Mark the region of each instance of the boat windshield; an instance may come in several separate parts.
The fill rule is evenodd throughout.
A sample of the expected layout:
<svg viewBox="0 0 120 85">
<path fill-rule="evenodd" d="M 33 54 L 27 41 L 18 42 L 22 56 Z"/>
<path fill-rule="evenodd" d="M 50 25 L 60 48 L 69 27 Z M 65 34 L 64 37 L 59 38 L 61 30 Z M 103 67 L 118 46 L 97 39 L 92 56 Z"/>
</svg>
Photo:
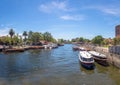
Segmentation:
<svg viewBox="0 0 120 85">
<path fill-rule="evenodd" d="M 82 58 L 83 61 L 93 61 L 93 58 Z"/>
</svg>

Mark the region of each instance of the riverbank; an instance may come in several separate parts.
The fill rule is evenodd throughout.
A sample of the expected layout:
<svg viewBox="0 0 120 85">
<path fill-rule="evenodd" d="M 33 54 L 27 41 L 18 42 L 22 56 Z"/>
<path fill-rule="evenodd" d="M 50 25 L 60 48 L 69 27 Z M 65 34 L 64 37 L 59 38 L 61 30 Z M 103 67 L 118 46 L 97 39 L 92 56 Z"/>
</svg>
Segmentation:
<svg viewBox="0 0 120 85">
<path fill-rule="evenodd" d="M 88 45 L 89 46 L 83 46 L 89 48 L 91 50 L 92 50 L 105 54 L 107 56 L 108 60 L 109 63 L 119 68 L 120 68 L 120 55 L 112 53 L 109 52 L 109 48 L 101 47 L 96 46 L 92 46 Z"/>
<path fill-rule="evenodd" d="M 22 46 L 0 46 L 0 52 L 24 52 L 25 50 L 36 49 L 51 49 L 58 48 L 58 45 L 56 44 L 49 44 L 47 45 L 40 45 L 42 46 L 37 45 L 33 45 L 29 46 L 30 45 Z M 59 46 L 61 46 L 60 44 Z M 62 46 L 63 46 L 63 45 L 62 44 Z"/>
</svg>

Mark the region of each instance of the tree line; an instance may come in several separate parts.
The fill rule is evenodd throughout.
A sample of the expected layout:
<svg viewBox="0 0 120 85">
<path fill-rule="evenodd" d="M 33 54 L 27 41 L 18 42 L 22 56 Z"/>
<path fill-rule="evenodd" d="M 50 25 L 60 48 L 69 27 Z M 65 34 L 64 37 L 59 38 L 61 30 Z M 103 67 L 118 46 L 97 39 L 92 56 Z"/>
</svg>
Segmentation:
<svg viewBox="0 0 120 85">
<path fill-rule="evenodd" d="M 14 30 L 12 29 L 10 29 L 9 32 L 9 36 L 7 35 L 8 36 L 4 36 L 0 37 L 0 44 L 3 45 L 24 45 L 28 44 L 28 45 L 32 44 L 36 45 L 40 43 L 39 42 L 43 40 L 43 41 L 50 42 L 56 42 L 56 41 L 55 37 L 54 39 L 51 33 L 47 32 L 43 33 L 39 32 L 28 31 L 30 32 L 24 31 L 22 35 L 16 34 Z"/>
<path fill-rule="evenodd" d="M 9 35 L 0 37 L 0 45 L 27 45 L 25 44 L 30 45 L 40 45 L 40 41 L 52 42 L 57 43 L 62 43 L 66 42 L 69 43 L 76 42 L 86 44 L 84 43 L 97 45 L 101 46 L 99 45 L 107 45 L 105 46 L 112 45 L 120 45 L 120 38 L 112 38 L 114 39 L 109 38 L 107 39 L 100 35 L 95 36 L 94 38 L 90 40 L 91 39 L 87 39 L 83 37 L 80 37 L 74 38 L 70 40 L 59 39 L 57 40 L 53 37 L 51 33 L 47 32 L 43 33 L 39 32 L 28 31 L 30 32 L 25 31 L 21 34 L 23 35 L 16 34 L 14 30 L 12 29 L 10 29 L 8 34 Z"/>
<path fill-rule="evenodd" d="M 101 46 L 105 45 L 103 46 L 116 45 L 120 45 L 120 38 L 119 37 L 117 38 L 112 38 L 114 39 L 108 38 L 104 38 L 103 36 L 99 35 L 96 36 L 90 40 L 91 39 L 87 39 L 82 37 L 78 37 L 71 40 L 73 42 L 77 42 L 85 44 L 86 43 L 97 45 Z"/>
</svg>

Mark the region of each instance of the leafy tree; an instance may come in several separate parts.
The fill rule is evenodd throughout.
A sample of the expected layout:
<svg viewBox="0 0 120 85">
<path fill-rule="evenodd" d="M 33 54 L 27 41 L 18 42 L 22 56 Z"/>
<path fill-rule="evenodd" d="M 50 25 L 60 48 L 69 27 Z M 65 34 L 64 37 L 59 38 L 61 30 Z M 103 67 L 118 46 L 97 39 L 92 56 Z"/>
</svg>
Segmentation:
<svg viewBox="0 0 120 85">
<path fill-rule="evenodd" d="M 120 45 L 120 38 L 114 38 L 113 40 L 113 44 L 116 45 Z"/>
<path fill-rule="evenodd" d="M 45 41 L 51 42 L 53 38 L 51 34 L 52 33 L 47 32 L 46 31 L 43 35 Z"/>
<path fill-rule="evenodd" d="M 32 37 L 33 32 L 31 31 L 29 31 L 28 34 L 28 39 L 30 40 Z"/>
<path fill-rule="evenodd" d="M 74 38 L 70 41 L 75 42 L 76 42 L 76 38 L 75 40 Z"/>
<path fill-rule="evenodd" d="M 80 42 L 84 43 L 84 39 L 85 38 L 81 37 L 79 38 L 79 42 Z"/>
<path fill-rule="evenodd" d="M 39 32 L 35 32 L 33 33 L 32 34 L 31 39 L 33 43 L 38 44 L 36 43 L 40 41 L 40 39 L 41 36 Z"/>
<path fill-rule="evenodd" d="M 13 43 L 14 45 L 18 45 L 19 41 L 18 35 L 17 37 L 16 34 L 13 38 Z"/>
<path fill-rule="evenodd" d="M 41 32 L 40 35 L 40 40 L 44 40 L 43 34 Z"/>
<path fill-rule="evenodd" d="M 64 43 L 64 39 L 58 39 L 58 43 Z"/>
<path fill-rule="evenodd" d="M 3 44 L 8 45 L 9 45 L 11 41 L 10 37 L 6 36 L 2 37 L 0 37 L 0 44 L 5 45 Z"/>
<path fill-rule="evenodd" d="M 99 36 L 95 36 L 92 40 L 92 43 L 95 44 L 101 45 L 104 39 L 101 35 L 97 35 Z"/>
</svg>

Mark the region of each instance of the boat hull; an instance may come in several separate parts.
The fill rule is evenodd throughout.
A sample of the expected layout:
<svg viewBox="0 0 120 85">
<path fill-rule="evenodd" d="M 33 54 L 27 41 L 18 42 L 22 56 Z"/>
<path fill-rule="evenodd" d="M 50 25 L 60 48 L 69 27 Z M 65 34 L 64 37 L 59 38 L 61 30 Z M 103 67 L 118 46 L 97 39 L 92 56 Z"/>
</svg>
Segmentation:
<svg viewBox="0 0 120 85">
<path fill-rule="evenodd" d="M 105 66 L 109 66 L 109 64 L 107 60 L 107 58 L 99 58 L 94 56 L 93 59 L 94 57 L 95 62 L 96 62 L 101 65 Z"/>
<path fill-rule="evenodd" d="M 92 51 L 88 52 L 92 55 L 95 61 L 96 62 L 101 65 L 106 66 L 108 66 L 109 65 L 107 61 L 107 57 L 103 54 L 97 53 L 99 52 Z"/>
<path fill-rule="evenodd" d="M 80 61 L 81 64 L 84 68 L 89 69 L 94 69 L 94 65 L 95 67 L 94 63 L 85 63 Z"/>
</svg>

